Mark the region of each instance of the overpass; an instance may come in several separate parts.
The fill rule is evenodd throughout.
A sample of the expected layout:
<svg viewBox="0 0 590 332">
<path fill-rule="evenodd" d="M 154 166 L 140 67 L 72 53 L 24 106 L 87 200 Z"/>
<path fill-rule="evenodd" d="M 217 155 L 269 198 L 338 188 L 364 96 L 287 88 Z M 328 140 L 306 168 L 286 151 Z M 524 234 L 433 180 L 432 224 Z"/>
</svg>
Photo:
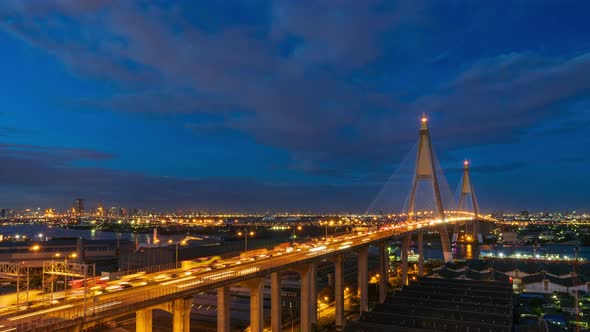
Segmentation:
<svg viewBox="0 0 590 332">
<path fill-rule="evenodd" d="M 302 331 L 310 331 L 312 323 L 316 320 L 315 297 L 315 263 L 324 260 L 329 260 L 335 262 L 335 282 L 336 326 L 344 326 L 344 286 L 342 264 L 343 255 L 354 251 L 358 257 L 358 290 L 361 311 L 368 311 L 368 247 L 372 245 L 380 248 L 380 261 L 379 270 L 384 277 L 379 279 L 380 301 L 385 300 L 386 284 L 388 270 L 386 260 L 385 243 L 398 238 L 405 238 L 433 227 L 472 220 L 473 215 L 465 213 L 457 213 L 445 220 L 425 220 L 386 226 L 379 230 L 362 234 L 342 235 L 314 245 L 303 244 L 301 250 L 259 259 L 252 262 L 235 264 L 231 266 L 189 275 L 180 269 L 174 269 L 157 273 L 150 276 L 154 278 L 158 275 L 175 275 L 175 278 L 156 283 L 89 298 L 38 309 L 23 311 L 0 319 L 0 331 L 80 331 L 115 318 L 136 312 L 137 318 L 137 331 L 151 331 L 151 310 L 161 309 L 172 313 L 174 330 L 180 332 L 189 331 L 189 316 L 193 295 L 217 288 L 218 314 L 218 331 L 229 331 L 229 286 L 239 284 L 248 287 L 251 293 L 251 331 L 262 331 L 263 323 L 262 287 L 264 276 L 271 275 L 271 313 L 273 331 L 280 331 L 280 272 L 293 269 L 301 274 L 301 323 Z"/>
<path fill-rule="evenodd" d="M 313 323 L 317 322 L 316 263 L 325 260 L 335 262 L 335 325 L 340 330 L 345 324 L 344 311 L 343 255 L 353 252 L 357 255 L 357 291 L 361 312 L 368 310 L 368 246 L 379 247 L 379 302 L 383 304 L 386 294 L 389 267 L 385 249 L 387 241 L 402 239 L 402 282 L 408 284 L 408 247 L 413 234 L 418 234 L 419 266 L 419 275 L 423 275 L 423 246 L 422 235 L 424 231 L 436 229 L 440 234 L 445 261 L 452 261 L 449 238 L 447 232 L 448 226 L 495 220 L 469 212 L 443 210 L 426 120 L 423 116 L 422 121 L 416 171 L 405 221 L 385 226 L 377 230 L 361 233 L 340 235 L 324 241 L 304 244 L 292 251 L 275 251 L 270 255 L 250 261 L 234 259 L 226 266 L 212 270 L 195 272 L 173 269 L 145 276 L 147 284 L 115 292 L 91 296 L 84 294 L 83 299 L 64 302 L 47 307 L 23 310 L 0 318 L 0 332 L 43 331 L 81 331 L 122 316 L 136 313 L 136 332 L 152 332 L 152 310 L 159 309 L 169 312 L 173 315 L 173 332 L 189 332 L 190 314 L 193 296 L 206 291 L 217 289 L 217 330 L 223 332 L 230 331 L 229 287 L 236 284 L 250 289 L 250 331 L 261 332 L 264 326 L 263 285 L 264 277 L 271 276 L 271 331 L 281 331 L 281 273 L 288 270 L 297 271 L 301 276 L 301 302 L 300 325 L 303 332 L 311 331 Z M 436 214 L 434 218 L 424 218 L 414 211 L 417 183 L 425 181 L 432 184 L 436 205 Z"/>
</svg>

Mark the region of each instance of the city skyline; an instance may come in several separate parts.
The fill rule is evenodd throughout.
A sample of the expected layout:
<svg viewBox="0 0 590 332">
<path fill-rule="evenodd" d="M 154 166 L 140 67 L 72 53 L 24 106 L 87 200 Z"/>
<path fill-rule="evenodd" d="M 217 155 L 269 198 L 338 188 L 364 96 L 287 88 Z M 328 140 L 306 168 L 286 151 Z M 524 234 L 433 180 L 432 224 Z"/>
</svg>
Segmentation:
<svg viewBox="0 0 590 332">
<path fill-rule="evenodd" d="M 109 206 L 168 209 L 255 211 L 364 211 L 416 142 L 420 116 L 425 112 L 430 117 L 433 144 L 452 190 L 459 182 L 463 159 L 471 159 L 473 182 L 484 210 L 588 211 L 590 176 L 585 167 L 589 157 L 584 148 L 590 142 L 584 128 L 590 124 L 590 45 L 586 38 L 590 28 L 584 17 L 590 6 L 582 1 L 559 2 L 463 4 L 404 2 L 395 3 L 343 1 L 337 11 L 327 1 L 308 8 L 300 2 L 234 2 L 220 5 L 207 2 L 144 3 L 86 2 L 30 2 L 11 1 L 0 3 L 0 48 L 6 60 L 1 61 L 3 106 L 0 110 L 0 209 L 39 206 L 69 207 L 77 196 Z"/>
</svg>

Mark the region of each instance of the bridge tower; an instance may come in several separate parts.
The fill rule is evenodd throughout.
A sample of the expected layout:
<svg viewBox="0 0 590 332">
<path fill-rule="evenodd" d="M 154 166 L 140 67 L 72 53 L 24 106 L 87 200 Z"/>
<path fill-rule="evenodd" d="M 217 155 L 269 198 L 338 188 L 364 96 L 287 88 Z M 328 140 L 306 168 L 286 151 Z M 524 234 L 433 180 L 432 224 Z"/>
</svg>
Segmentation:
<svg viewBox="0 0 590 332">
<path fill-rule="evenodd" d="M 416 170 L 412 186 L 412 190 L 410 196 L 408 212 L 408 223 L 412 222 L 415 212 L 414 210 L 415 206 L 416 193 L 419 182 L 431 182 L 433 189 L 436 207 L 436 215 L 442 221 L 439 230 L 442 247 L 445 262 L 452 262 L 452 253 L 445 219 L 444 210 L 434 163 L 433 153 L 429 131 L 427 124 L 428 119 L 424 113 L 421 120 L 420 135 L 417 156 Z"/>
<path fill-rule="evenodd" d="M 474 190 L 472 184 L 470 177 L 469 166 L 470 166 L 469 161 L 465 160 L 464 162 L 463 171 L 462 186 L 461 193 L 458 206 L 458 210 L 462 211 L 467 200 L 471 200 L 474 216 L 473 221 L 466 223 L 466 234 L 478 239 L 479 244 L 483 242 L 483 238 L 479 229 L 479 224 L 477 220 L 479 213 L 479 208 Z M 453 242 L 455 242 L 458 240 L 459 230 L 460 224 L 458 223 L 454 226 Z"/>
</svg>

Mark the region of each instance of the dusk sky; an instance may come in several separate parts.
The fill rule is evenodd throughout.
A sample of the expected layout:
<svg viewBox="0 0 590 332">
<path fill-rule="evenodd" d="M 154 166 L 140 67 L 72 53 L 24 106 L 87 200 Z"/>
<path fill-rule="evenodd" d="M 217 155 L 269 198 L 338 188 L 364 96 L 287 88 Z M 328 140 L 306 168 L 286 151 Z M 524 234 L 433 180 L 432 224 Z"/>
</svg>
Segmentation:
<svg viewBox="0 0 590 332">
<path fill-rule="evenodd" d="M 90 209 L 99 204 L 143 208 L 248 211 L 277 211 L 363 212 L 417 141 L 421 113 L 428 114 L 433 144 L 452 190 L 458 185 L 462 160 L 472 160 L 472 177 L 482 210 L 590 210 L 590 134 L 590 1 L 379 1 L 375 0 L 277 1 L 65 1 L 3 0 L 0 5 L 0 208 L 70 207 L 75 197 L 85 198 Z"/>
</svg>

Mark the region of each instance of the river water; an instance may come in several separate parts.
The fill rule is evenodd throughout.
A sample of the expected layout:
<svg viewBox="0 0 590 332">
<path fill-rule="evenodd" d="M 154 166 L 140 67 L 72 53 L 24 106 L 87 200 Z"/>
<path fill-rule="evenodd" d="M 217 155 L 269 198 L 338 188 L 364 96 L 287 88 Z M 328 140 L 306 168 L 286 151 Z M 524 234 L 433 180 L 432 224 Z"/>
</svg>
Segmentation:
<svg viewBox="0 0 590 332">
<path fill-rule="evenodd" d="M 30 239 L 40 240 L 44 240 L 48 238 L 60 238 L 67 237 L 82 238 L 92 240 L 113 240 L 115 239 L 136 241 L 136 237 L 140 243 L 146 243 L 148 239 L 152 240 L 153 234 L 133 233 L 121 233 L 84 229 L 71 229 L 59 227 L 51 227 L 46 224 L 19 224 L 15 225 L 10 225 L 0 226 L 0 234 L 5 237 L 9 236 L 13 237 L 17 235 L 21 237 L 25 236 Z M 169 240 L 178 241 L 186 236 L 181 234 L 169 235 L 158 234 L 158 237 L 162 243 Z"/>
<path fill-rule="evenodd" d="M 134 241 L 137 239 L 141 243 L 146 243 L 152 240 L 153 234 L 133 233 L 125 233 L 107 232 L 98 230 L 78 229 L 70 229 L 59 227 L 51 227 L 45 224 L 20 224 L 12 225 L 0 226 L 0 233 L 5 237 L 18 235 L 22 237 L 23 235 L 38 240 L 41 233 L 43 239 L 50 238 L 68 237 L 83 238 L 93 240 L 102 240 L 117 239 Z M 488 245 L 475 246 L 468 244 L 458 244 L 453 250 L 453 256 L 468 259 L 491 254 L 495 256 L 501 254 L 507 257 L 519 254 L 531 256 L 538 254 L 542 256 L 551 255 L 567 256 L 571 258 L 575 256 L 575 247 L 571 245 L 546 245 L 536 248 L 532 246 L 515 246 L 507 247 Z M 430 259 L 443 259 L 440 243 L 433 242 L 425 246 L 424 250 L 425 258 Z M 184 235 L 180 234 L 171 235 L 157 234 L 162 244 L 170 240 L 176 242 L 184 238 Z M 586 260 L 590 259 L 590 247 L 579 247 L 579 257 Z M 411 248 L 417 253 L 417 249 L 415 245 Z"/>
</svg>

